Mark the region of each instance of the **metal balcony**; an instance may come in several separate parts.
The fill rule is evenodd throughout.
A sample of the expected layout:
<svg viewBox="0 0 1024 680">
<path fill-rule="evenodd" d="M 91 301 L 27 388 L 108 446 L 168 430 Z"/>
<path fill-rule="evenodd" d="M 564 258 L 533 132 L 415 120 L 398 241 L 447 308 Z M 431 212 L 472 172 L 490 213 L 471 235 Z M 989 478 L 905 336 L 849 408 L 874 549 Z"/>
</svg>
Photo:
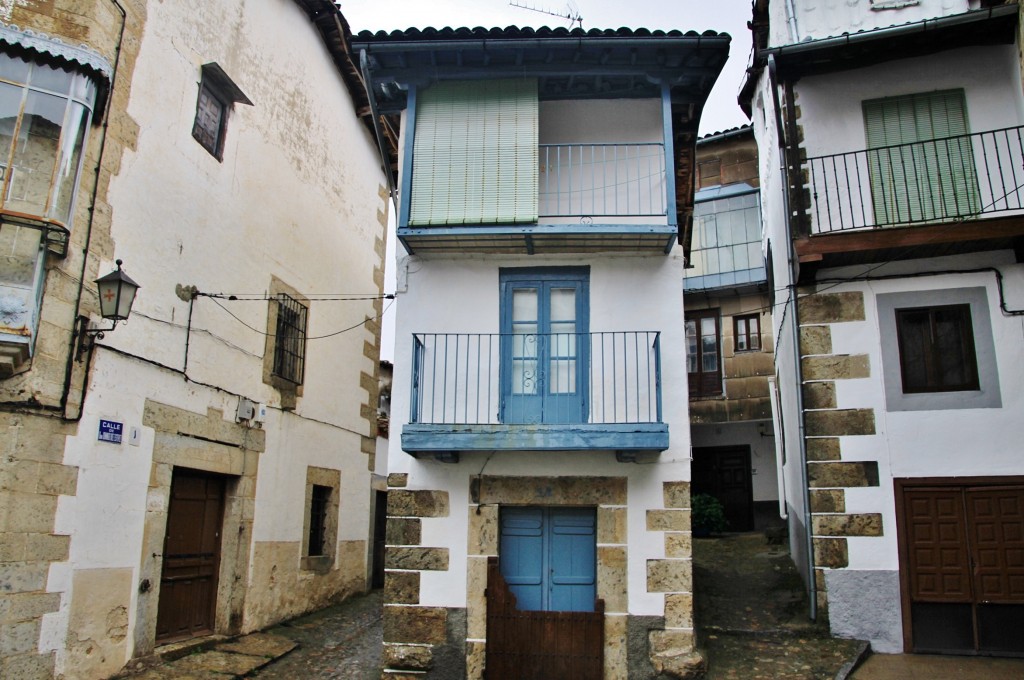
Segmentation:
<svg viewBox="0 0 1024 680">
<path fill-rule="evenodd" d="M 413 369 L 409 423 L 402 432 L 403 449 L 413 454 L 470 450 L 664 450 L 668 445 L 668 427 L 663 423 L 660 378 L 660 333 L 652 331 L 542 334 L 492 334 L 422 333 L 413 335 Z"/>
<path fill-rule="evenodd" d="M 1024 126 L 810 158 L 807 162 L 811 200 L 811 234 L 825 234 L 865 228 L 874 228 L 971 220 L 1024 210 Z"/>
</svg>

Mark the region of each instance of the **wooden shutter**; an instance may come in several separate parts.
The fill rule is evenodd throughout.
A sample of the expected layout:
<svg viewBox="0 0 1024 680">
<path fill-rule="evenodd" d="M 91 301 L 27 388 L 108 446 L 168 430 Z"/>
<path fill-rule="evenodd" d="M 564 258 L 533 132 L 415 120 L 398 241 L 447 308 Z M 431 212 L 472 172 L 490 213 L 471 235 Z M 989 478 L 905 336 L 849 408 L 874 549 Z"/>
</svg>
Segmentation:
<svg viewBox="0 0 1024 680">
<path fill-rule="evenodd" d="M 865 101 L 863 105 L 868 150 L 868 157 L 876 224 L 891 224 L 942 219 L 968 215 L 980 210 L 973 152 L 969 132 L 964 94 L 962 90 L 951 90 Z"/>
<path fill-rule="evenodd" d="M 538 101 L 536 79 L 506 80 L 438 83 L 420 93 L 417 106 L 409 225 L 439 225 L 517 223 L 536 223 L 538 212 Z"/>
</svg>

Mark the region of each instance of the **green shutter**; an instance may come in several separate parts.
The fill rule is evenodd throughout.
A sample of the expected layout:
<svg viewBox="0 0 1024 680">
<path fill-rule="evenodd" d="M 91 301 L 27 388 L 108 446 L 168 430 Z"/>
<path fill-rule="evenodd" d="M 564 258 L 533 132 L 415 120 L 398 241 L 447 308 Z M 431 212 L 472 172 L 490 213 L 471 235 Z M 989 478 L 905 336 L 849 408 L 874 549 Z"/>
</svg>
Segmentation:
<svg viewBox="0 0 1024 680">
<path fill-rule="evenodd" d="M 536 79 L 439 83 L 419 93 L 417 106 L 409 225 L 434 225 L 508 223 L 536 223 L 538 211 L 538 100 Z"/>
<path fill-rule="evenodd" d="M 892 224 L 945 219 L 969 215 L 980 210 L 976 175 L 963 90 L 950 90 L 865 101 L 863 106 L 868 152 L 868 157 L 876 224 Z"/>
</svg>

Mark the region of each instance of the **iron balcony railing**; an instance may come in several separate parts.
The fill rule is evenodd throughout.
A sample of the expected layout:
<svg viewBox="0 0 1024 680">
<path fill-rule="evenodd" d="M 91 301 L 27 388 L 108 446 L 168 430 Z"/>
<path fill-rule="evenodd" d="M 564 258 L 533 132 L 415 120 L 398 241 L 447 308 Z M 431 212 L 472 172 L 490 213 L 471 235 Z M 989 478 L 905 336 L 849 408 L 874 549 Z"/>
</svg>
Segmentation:
<svg viewBox="0 0 1024 680">
<path fill-rule="evenodd" d="M 619 217 L 664 216 L 666 212 L 666 179 L 664 146 L 660 143 L 641 143 L 637 144 L 541 144 L 539 151 L 539 217 Z"/>
<path fill-rule="evenodd" d="M 1024 126 L 810 158 L 807 162 L 811 194 L 812 233 L 826 233 L 844 230 L 965 219 L 1024 208 Z"/>
<path fill-rule="evenodd" d="M 539 334 L 492 334 L 418 333 L 413 336 L 413 368 L 410 422 L 424 424 L 476 425 L 557 424 L 587 423 L 596 424 L 662 423 L 662 403 L 660 383 L 660 332 L 651 331 Z"/>
</svg>

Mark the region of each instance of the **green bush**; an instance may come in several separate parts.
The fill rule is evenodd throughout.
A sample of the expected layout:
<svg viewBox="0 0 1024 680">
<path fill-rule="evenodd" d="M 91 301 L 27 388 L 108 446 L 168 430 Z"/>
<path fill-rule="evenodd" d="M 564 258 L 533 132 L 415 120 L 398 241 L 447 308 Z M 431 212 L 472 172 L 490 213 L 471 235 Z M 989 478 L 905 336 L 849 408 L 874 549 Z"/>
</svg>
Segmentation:
<svg viewBox="0 0 1024 680">
<path fill-rule="evenodd" d="M 706 494 L 694 494 L 691 500 L 691 520 L 693 535 L 704 536 L 725 531 L 729 527 L 725 516 L 723 507 L 720 501 L 714 497 Z"/>
</svg>

